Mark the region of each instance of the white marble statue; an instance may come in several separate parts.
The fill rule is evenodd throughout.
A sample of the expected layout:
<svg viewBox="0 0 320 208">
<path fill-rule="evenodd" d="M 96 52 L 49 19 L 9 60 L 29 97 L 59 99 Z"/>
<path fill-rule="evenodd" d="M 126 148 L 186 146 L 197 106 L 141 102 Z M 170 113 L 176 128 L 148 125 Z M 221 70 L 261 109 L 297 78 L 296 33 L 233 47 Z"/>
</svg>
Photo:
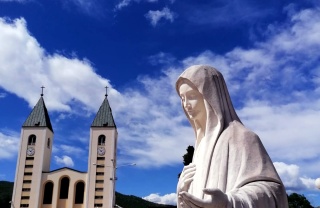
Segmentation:
<svg viewBox="0 0 320 208">
<path fill-rule="evenodd" d="M 274 167 L 272 162 L 258 136 L 253 132 L 247 129 L 241 122 L 234 109 L 223 77 L 221 73 L 212 67 L 201 65 L 196 65 L 187 69 L 181 74 L 176 83 L 176 88 L 181 100 L 184 111 L 194 130 L 196 138 L 195 145 L 195 150 L 192 163 L 184 168 L 180 177 L 177 188 L 178 202 L 178 208 L 281 208 L 287 208 L 288 204 L 285 189 Z"/>
</svg>

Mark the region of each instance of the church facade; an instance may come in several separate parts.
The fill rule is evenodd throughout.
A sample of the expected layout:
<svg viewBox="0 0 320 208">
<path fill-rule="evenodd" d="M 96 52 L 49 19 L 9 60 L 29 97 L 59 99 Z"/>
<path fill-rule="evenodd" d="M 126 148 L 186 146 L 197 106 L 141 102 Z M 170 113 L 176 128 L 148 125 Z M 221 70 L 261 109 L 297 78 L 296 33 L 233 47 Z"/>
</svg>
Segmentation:
<svg viewBox="0 0 320 208">
<path fill-rule="evenodd" d="M 50 166 L 54 134 L 49 115 L 43 97 L 41 93 L 41 97 L 22 126 L 20 146 L 17 162 L 16 171 L 13 194 L 11 203 L 14 208 L 26 207 L 35 208 L 94 208 L 98 207 L 107 208 L 115 207 L 115 183 L 117 136 L 117 130 L 109 103 L 106 95 L 105 99 L 100 107 L 90 128 L 90 140 L 88 156 L 88 168 L 87 172 L 82 172 L 67 167 L 54 170 L 50 170 Z"/>
</svg>

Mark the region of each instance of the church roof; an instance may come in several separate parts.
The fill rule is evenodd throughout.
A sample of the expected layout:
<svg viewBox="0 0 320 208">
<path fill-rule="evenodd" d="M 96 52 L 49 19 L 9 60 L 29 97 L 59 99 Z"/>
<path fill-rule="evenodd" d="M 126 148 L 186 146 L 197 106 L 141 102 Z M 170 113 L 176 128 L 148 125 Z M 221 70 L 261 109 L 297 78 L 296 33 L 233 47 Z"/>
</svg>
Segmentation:
<svg viewBox="0 0 320 208">
<path fill-rule="evenodd" d="M 99 109 L 98 113 L 97 113 L 95 118 L 93 122 L 92 123 L 91 127 L 116 127 L 116 125 L 113 118 L 112 111 L 109 104 L 107 97 L 108 96 L 106 96 L 102 104 Z"/>
<path fill-rule="evenodd" d="M 45 105 L 43 97 L 41 96 L 39 100 L 33 109 L 29 116 L 26 120 L 23 125 L 23 127 L 46 127 L 50 129 L 53 133 L 53 130 L 48 113 L 47 109 Z"/>
<path fill-rule="evenodd" d="M 63 170 L 69 170 L 73 172 L 84 173 L 88 173 L 86 172 L 77 170 L 67 167 L 61 167 L 63 168 L 59 168 L 51 171 L 41 171 L 44 173 L 51 173 Z"/>
</svg>

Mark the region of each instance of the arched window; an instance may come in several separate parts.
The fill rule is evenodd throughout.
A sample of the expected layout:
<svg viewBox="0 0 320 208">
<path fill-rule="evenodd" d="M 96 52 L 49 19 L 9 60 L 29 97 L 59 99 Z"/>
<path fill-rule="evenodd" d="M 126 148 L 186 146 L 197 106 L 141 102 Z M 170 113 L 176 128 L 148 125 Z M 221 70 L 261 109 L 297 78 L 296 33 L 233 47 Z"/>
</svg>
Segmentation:
<svg viewBox="0 0 320 208">
<path fill-rule="evenodd" d="M 98 138 L 98 145 L 105 145 L 105 141 L 106 139 L 105 135 L 100 135 Z"/>
<path fill-rule="evenodd" d="M 33 134 L 29 136 L 28 141 L 28 145 L 35 145 L 36 141 L 36 136 Z"/>
<path fill-rule="evenodd" d="M 47 143 L 47 148 L 51 149 L 50 148 L 50 145 L 51 141 L 50 143 L 50 138 L 48 138 Z"/>
<path fill-rule="evenodd" d="M 53 187 L 53 183 L 51 182 L 49 182 L 45 184 L 44 194 L 43 199 L 43 204 L 52 204 Z"/>
<path fill-rule="evenodd" d="M 85 187 L 84 182 L 78 182 L 76 185 L 76 191 L 75 200 L 75 204 L 83 204 L 84 194 L 84 189 Z"/>
<path fill-rule="evenodd" d="M 63 177 L 60 183 L 60 197 L 58 198 L 63 199 L 68 199 L 68 195 L 69 185 L 70 181 L 68 177 L 64 177 L 64 179 Z"/>
</svg>

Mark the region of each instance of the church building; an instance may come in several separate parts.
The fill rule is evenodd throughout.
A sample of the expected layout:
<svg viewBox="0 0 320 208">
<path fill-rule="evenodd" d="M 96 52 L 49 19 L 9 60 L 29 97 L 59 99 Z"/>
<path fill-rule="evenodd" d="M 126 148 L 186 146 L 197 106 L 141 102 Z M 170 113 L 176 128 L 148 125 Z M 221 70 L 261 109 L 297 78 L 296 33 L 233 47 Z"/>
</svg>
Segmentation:
<svg viewBox="0 0 320 208">
<path fill-rule="evenodd" d="M 106 96 L 95 117 L 90 128 L 90 140 L 88 156 L 88 168 L 87 172 L 83 172 L 66 167 L 54 170 L 50 170 L 50 165 L 54 135 L 53 128 L 51 124 L 49 115 L 43 97 L 41 93 L 41 97 L 26 120 L 22 125 L 20 146 L 18 155 L 13 193 L 12 202 L 11 207 L 18 208 L 24 207 L 37 208 L 94 208 L 98 207 L 107 208 L 115 207 L 115 182 L 117 135 L 117 130 L 106 94 Z"/>
</svg>

